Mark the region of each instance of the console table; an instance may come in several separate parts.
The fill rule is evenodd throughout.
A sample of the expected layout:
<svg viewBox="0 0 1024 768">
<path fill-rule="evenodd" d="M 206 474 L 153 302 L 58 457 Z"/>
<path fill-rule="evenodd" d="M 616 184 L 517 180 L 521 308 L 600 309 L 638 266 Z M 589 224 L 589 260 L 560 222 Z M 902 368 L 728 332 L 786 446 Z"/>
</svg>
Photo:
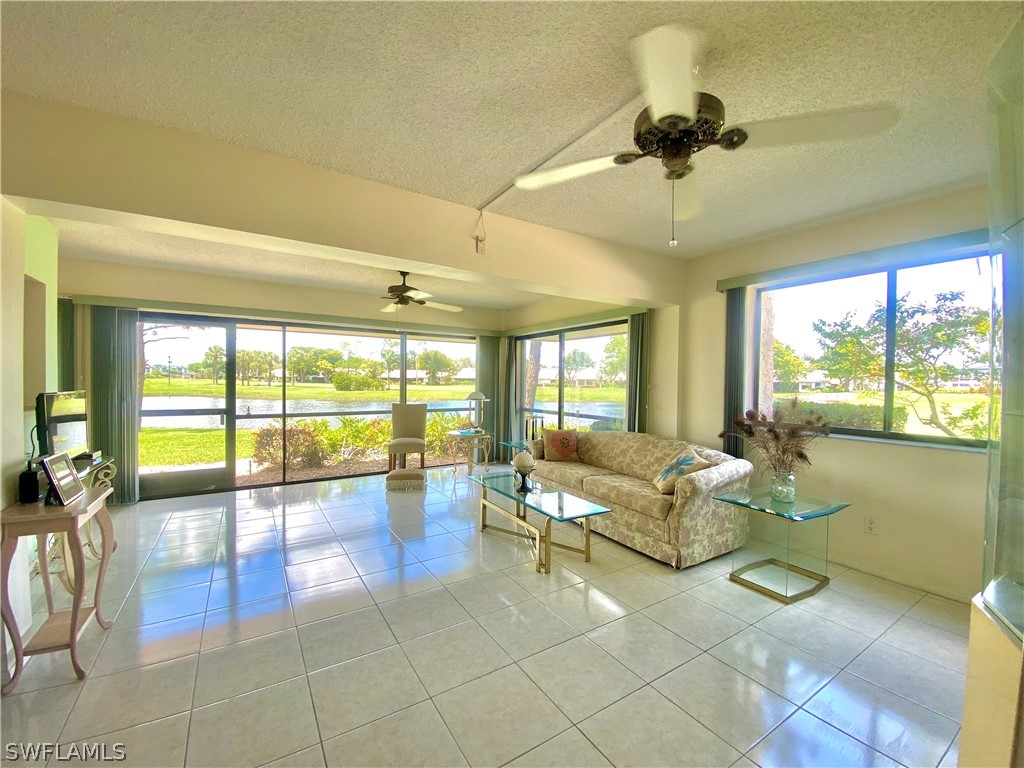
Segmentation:
<svg viewBox="0 0 1024 768">
<path fill-rule="evenodd" d="M 733 552 L 733 567 L 729 579 L 786 604 L 790 604 L 815 594 L 827 585 L 828 525 L 831 515 L 849 506 L 850 504 L 798 493 L 794 502 L 782 502 L 772 499 L 769 488 L 761 488 L 714 496 L 718 500 L 758 513 L 765 530 L 766 539 L 752 540 Z"/>
<path fill-rule="evenodd" d="M 14 690 L 23 670 L 25 656 L 69 649 L 73 667 L 79 680 L 87 676 L 78 659 L 78 639 L 93 614 L 101 628 L 108 629 L 112 623 L 103 619 L 101 612 L 102 593 L 106 572 L 115 543 L 112 523 L 105 501 L 113 493 L 110 487 L 87 488 L 84 495 L 67 506 L 49 506 L 42 503 L 18 504 L 6 508 L 0 514 L 0 577 L 2 581 L 2 599 L 0 613 L 14 649 L 15 668 L 11 678 L 0 690 L 5 695 Z M 70 611 L 54 612 L 46 557 L 40 558 L 41 573 L 46 593 L 49 617 L 23 646 L 9 596 L 10 568 L 20 537 L 35 536 L 43 552 L 48 534 L 64 534 L 68 540 L 74 575 L 73 605 Z M 100 528 L 102 545 L 93 606 L 83 606 L 86 582 L 84 550 L 80 528 L 94 518 Z"/>
</svg>

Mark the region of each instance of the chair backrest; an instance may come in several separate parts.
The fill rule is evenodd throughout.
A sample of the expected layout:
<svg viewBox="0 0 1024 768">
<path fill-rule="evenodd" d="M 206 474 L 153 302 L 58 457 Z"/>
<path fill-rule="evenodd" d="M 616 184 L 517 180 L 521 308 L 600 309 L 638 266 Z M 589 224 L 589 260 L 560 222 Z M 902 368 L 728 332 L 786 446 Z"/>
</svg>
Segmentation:
<svg viewBox="0 0 1024 768">
<path fill-rule="evenodd" d="M 393 438 L 416 438 L 425 439 L 427 410 L 427 403 L 400 404 L 392 403 L 392 416 Z"/>
</svg>

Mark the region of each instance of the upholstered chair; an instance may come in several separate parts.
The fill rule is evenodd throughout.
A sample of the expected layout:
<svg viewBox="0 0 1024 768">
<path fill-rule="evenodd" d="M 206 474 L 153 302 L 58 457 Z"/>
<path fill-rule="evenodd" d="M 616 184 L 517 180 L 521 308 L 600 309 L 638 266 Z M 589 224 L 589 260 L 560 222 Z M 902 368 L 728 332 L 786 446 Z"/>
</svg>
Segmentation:
<svg viewBox="0 0 1024 768">
<path fill-rule="evenodd" d="M 425 440 L 427 407 L 426 403 L 403 404 L 393 403 L 392 408 L 392 416 L 393 438 L 388 445 L 389 461 L 389 471 L 394 470 L 398 464 L 398 455 L 404 457 L 408 454 L 420 453 L 420 467 L 425 467 Z"/>
</svg>

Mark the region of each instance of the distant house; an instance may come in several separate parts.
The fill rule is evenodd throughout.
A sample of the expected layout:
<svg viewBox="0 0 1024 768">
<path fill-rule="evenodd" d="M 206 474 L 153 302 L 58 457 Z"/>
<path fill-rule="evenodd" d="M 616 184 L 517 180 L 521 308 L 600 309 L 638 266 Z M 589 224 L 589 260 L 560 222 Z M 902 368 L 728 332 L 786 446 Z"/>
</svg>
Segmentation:
<svg viewBox="0 0 1024 768">
<path fill-rule="evenodd" d="M 427 376 L 426 372 L 422 370 L 411 369 L 407 371 L 407 381 L 421 382 L 426 380 Z M 401 371 L 397 368 L 387 372 L 381 373 L 379 378 L 394 381 L 398 381 L 401 377 Z"/>
<path fill-rule="evenodd" d="M 475 367 L 464 367 L 453 376 L 453 381 L 458 382 L 476 382 L 476 371 Z"/>
</svg>

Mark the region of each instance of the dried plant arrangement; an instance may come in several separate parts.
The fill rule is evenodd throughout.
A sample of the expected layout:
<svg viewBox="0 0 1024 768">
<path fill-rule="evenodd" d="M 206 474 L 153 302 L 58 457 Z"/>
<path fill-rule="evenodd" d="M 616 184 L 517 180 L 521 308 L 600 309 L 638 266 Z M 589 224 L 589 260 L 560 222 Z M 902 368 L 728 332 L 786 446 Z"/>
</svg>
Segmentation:
<svg viewBox="0 0 1024 768">
<path fill-rule="evenodd" d="M 720 433 L 719 438 L 729 434 L 738 436 L 760 453 L 773 472 L 794 473 L 798 468 L 812 465 L 808 447 L 816 438 L 829 434 L 829 425 L 821 415 L 806 409 L 795 397 L 784 405 L 774 407 L 770 414 L 750 408 L 734 422 L 734 428 Z"/>
</svg>

